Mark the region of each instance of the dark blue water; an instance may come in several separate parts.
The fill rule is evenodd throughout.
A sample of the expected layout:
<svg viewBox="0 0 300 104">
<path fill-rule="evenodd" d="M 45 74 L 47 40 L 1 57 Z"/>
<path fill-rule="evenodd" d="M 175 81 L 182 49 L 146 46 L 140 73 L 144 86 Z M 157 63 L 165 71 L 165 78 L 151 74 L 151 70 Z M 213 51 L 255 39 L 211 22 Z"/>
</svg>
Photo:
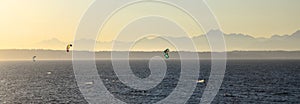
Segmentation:
<svg viewBox="0 0 300 104">
<path fill-rule="evenodd" d="M 300 61 L 296 60 L 237 60 L 235 61 L 228 61 L 227 68 L 224 80 L 219 92 L 213 102 L 214 104 L 223 103 L 233 104 L 248 103 L 255 103 L 261 104 L 268 103 L 272 104 L 276 103 L 280 104 L 285 103 L 289 103 L 300 104 Z M 0 62 L 0 103 L 22 103 L 26 104 L 33 103 L 87 103 L 78 88 L 72 68 L 72 61 L 39 61 L 34 63 L 29 61 L 12 61 L 10 62 Z M 181 73 L 180 65 L 180 61 L 172 60 L 166 62 L 168 67 L 166 76 L 161 83 L 154 88 L 146 91 L 142 91 L 133 89 L 120 82 L 113 72 L 112 66 L 110 61 L 97 61 L 98 71 L 107 89 L 117 98 L 128 103 L 154 103 L 167 97 L 173 90 L 176 86 Z M 151 72 L 148 68 L 148 61 L 138 60 L 130 61 L 131 68 L 137 77 L 144 78 L 149 76 Z M 199 103 L 205 86 L 203 83 L 199 83 L 193 95 L 186 103 L 195 104 Z M 201 66 L 200 79 L 208 79 L 210 71 L 210 61 L 201 61 Z"/>
</svg>

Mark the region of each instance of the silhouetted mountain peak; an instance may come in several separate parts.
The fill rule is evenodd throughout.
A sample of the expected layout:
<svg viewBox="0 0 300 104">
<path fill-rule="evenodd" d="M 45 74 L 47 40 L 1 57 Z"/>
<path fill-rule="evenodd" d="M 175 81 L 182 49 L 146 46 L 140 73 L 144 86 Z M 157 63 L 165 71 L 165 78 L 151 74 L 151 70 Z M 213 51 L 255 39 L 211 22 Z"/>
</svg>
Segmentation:
<svg viewBox="0 0 300 104">
<path fill-rule="evenodd" d="M 221 30 L 217 29 L 212 29 L 214 30 L 210 30 L 210 31 L 206 33 L 208 34 L 212 34 L 223 33 Z"/>
<path fill-rule="evenodd" d="M 63 44 L 65 43 L 56 38 L 52 38 L 52 39 L 42 41 L 37 44 Z"/>
<path fill-rule="evenodd" d="M 300 30 L 297 31 L 290 36 L 294 37 L 300 37 Z"/>
</svg>

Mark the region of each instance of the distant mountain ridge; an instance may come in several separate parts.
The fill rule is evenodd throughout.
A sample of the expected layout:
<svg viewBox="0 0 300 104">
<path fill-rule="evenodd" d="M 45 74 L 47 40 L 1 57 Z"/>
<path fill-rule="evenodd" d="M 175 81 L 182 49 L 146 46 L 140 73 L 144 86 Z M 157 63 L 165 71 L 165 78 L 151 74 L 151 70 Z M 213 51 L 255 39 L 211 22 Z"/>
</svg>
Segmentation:
<svg viewBox="0 0 300 104">
<path fill-rule="evenodd" d="M 188 37 L 164 37 L 171 41 L 169 42 L 159 37 L 144 38 L 142 41 L 133 42 L 125 41 L 117 41 L 119 40 L 114 41 L 114 47 L 112 47 L 112 42 L 104 42 L 96 41 L 95 48 L 96 50 L 101 51 L 111 51 L 111 49 L 115 50 L 124 51 L 128 51 L 129 47 L 132 50 L 137 51 L 141 50 L 146 51 L 158 51 L 169 47 L 174 48 L 171 50 L 176 50 L 175 47 L 183 47 L 179 51 L 209 51 L 211 50 L 207 40 L 206 35 L 201 35 L 190 38 Z M 300 41 L 300 30 L 290 35 L 274 35 L 269 38 L 256 38 L 249 35 L 232 33 L 233 34 L 224 34 L 224 38 L 226 43 L 227 51 L 241 50 L 242 51 L 275 51 L 279 50 L 294 51 L 300 50 L 300 46 L 298 45 Z M 67 44 L 67 42 L 63 42 L 56 39 L 51 39 L 37 44 L 37 47 L 44 47 L 44 49 L 48 49 L 47 47 L 51 46 L 55 46 L 55 49 L 65 49 L 65 45 L 59 46 L 63 43 Z M 81 46 L 88 46 L 87 42 L 88 43 L 93 42 L 96 40 L 81 39 L 83 40 L 77 40 L 76 42 L 80 43 Z M 223 33 L 219 30 L 211 30 L 206 34 L 211 35 L 218 33 Z M 172 46 L 172 42 L 180 42 L 174 47 Z M 196 45 L 190 44 L 192 40 Z M 48 44 L 43 44 L 46 42 Z M 72 41 L 68 43 L 73 43 Z"/>
</svg>

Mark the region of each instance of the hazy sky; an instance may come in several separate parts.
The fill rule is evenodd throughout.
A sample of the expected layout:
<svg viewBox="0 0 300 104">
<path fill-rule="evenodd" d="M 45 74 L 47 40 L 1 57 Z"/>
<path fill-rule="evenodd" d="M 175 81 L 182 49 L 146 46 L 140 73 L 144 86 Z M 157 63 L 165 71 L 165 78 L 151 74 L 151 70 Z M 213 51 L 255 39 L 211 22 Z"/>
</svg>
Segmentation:
<svg viewBox="0 0 300 104">
<path fill-rule="evenodd" d="M 34 45 L 42 41 L 49 40 L 56 38 L 63 42 L 69 42 L 73 41 L 75 32 L 81 17 L 88 8 L 93 0 L 0 0 L 0 49 L 31 48 L 35 48 Z M 254 37 L 270 37 L 275 34 L 281 35 L 290 34 L 300 29 L 300 0 L 207 0 L 208 4 L 216 16 L 221 26 L 221 29 L 226 33 L 241 33 L 250 35 Z M 169 22 L 167 22 L 162 25 L 168 26 Z"/>
<path fill-rule="evenodd" d="M 300 11 L 299 13 L 300 7 L 300 0 L 207 0 L 209 5 L 217 17 L 224 32 L 229 33 L 241 33 L 250 35 L 256 37 L 269 37 L 275 34 L 281 35 L 286 34 L 291 34 L 296 31 L 300 29 Z"/>
</svg>

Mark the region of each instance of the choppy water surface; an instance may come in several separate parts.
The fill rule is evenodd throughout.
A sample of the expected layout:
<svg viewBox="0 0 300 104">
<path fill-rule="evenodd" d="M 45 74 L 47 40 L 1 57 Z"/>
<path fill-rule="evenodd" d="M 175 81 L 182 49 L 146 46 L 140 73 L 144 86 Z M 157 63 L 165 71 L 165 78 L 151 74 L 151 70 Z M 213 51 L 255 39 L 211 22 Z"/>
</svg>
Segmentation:
<svg viewBox="0 0 300 104">
<path fill-rule="evenodd" d="M 237 60 L 235 61 L 228 61 L 227 68 L 224 80 L 220 90 L 213 103 L 278 103 L 291 103 L 300 104 L 300 61 L 296 60 L 243 60 Z M 31 103 L 87 103 L 84 99 L 77 86 L 74 74 L 72 68 L 72 61 L 40 61 L 36 62 L 24 61 L 12 61 L 10 62 L 0 62 L 0 103 L 22 103 L 26 104 Z M 115 75 L 110 61 L 97 61 L 98 71 L 107 89 L 117 98 L 128 103 L 154 103 L 167 97 L 172 91 L 176 87 L 181 70 L 180 67 L 180 61 L 170 60 L 166 62 L 168 67 L 166 75 L 162 82 L 152 89 L 147 91 L 142 91 L 133 89 L 120 82 Z M 129 62 L 132 69 L 136 76 L 143 78 L 147 77 L 151 72 L 148 68 L 148 61 L 138 60 L 134 60 Z M 192 97 L 188 101 L 189 104 L 199 103 L 202 94 L 205 87 L 205 83 L 199 83 Z M 201 61 L 200 79 L 207 79 L 210 72 L 210 61 Z"/>
</svg>

